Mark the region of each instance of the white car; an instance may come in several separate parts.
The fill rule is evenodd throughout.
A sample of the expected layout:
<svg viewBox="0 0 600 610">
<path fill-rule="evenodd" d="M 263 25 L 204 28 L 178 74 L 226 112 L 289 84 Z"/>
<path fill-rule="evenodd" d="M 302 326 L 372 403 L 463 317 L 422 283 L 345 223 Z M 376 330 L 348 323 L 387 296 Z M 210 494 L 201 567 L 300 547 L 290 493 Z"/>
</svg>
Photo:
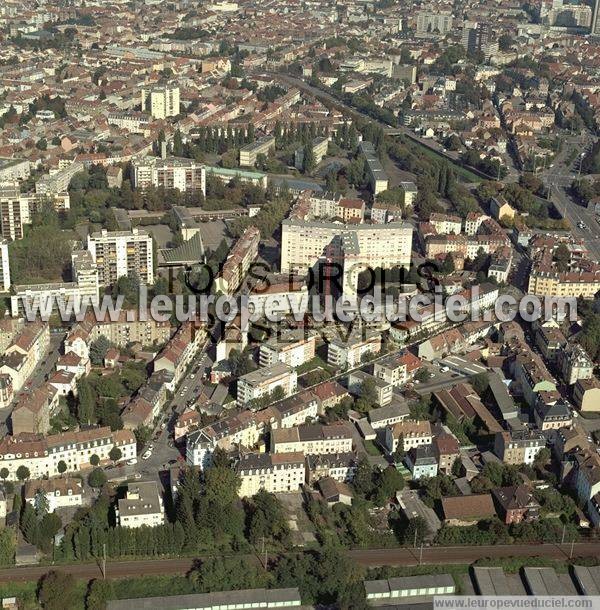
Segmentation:
<svg viewBox="0 0 600 610">
<path fill-rule="evenodd" d="M 146 460 L 150 458 L 152 454 L 152 452 L 151 450 L 147 450 L 142 454 L 141 459 Z"/>
<path fill-rule="evenodd" d="M 137 458 L 132 458 L 128 460 L 127 460 L 126 464 L 130 466 L 136 465 L 137 463 Z"/>
<path fill-rule="evenodd" d="M 444 366 L 440 368 L 440 372 L 444 373 L 449 371 L 449 367 L 445 366 Z"/>
</svg>

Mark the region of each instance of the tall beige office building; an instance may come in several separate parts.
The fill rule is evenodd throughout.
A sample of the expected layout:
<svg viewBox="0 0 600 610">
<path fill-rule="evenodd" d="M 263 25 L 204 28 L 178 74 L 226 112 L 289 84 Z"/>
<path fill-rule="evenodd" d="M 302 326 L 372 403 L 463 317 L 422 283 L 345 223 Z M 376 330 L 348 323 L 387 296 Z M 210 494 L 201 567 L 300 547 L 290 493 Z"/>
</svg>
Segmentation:
<svg viewBox="0 0 600 610">
<path fill-rule="evenodd" d="M 164 119 L 170 117 L 177 116 L 180 111 L 180 94 L 179 87 L 173 86 L 164 86 L 147 89 L 145 88 L 141 90 L 141 107 L 142 111 L 148 112 L 156 119 Z"/>
<path fill-rule="evenodd" d="M 98 278 L 100 285 L 107 286 L 115 284 L 120 277 L 137 275 L 141 283 L 148 284 L 154 284 L 153 265 L 153 244 L 151 235 L 145 230 L 135 228 L 129 231 L 110 231 L 104 230 L 88 235 L 88 249 L 98 269 Z"/>
</svg>

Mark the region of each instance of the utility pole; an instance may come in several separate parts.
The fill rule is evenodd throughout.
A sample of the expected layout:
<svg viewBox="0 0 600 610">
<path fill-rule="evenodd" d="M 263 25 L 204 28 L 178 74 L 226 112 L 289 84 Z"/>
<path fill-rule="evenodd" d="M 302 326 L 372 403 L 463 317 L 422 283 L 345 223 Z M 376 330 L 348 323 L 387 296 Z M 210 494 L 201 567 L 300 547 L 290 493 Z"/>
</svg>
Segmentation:
<svg viewBox="0 0 600 610">
<path fill-rule="evenodd" d="M 565 535 L 566 529 L 566 524 L 563 524 L 562 536 L 561 541 L 561 545 L 564 544 Z"/>
<path fill-rule="evenodd" d="M 416 548 L 417 540 L 417 533 L 418 531 L 416 527 L 415 526 L 414 540 L 413 544 L 413 548 Z"/>
<path fill-rule="evenodd" d="M 575 537 L 573 535 L 573 538 L 571 542 L 571 546 L 570 551 L 569 558 L 572 559 L 574 550 Z"/>
<path fill-rule="evenodd" d="M 423 546 L 423 542 L 421 542 L 419 557 L 419 566 L 421 566 L 422 562 Z"/>
<path fill-rule="evenodd" d="M 105 581 L 106 577 L 106 543 L 103 543 L 103 549 L 102 568 L 102 572 L 103 578 Z"/>
</svg>

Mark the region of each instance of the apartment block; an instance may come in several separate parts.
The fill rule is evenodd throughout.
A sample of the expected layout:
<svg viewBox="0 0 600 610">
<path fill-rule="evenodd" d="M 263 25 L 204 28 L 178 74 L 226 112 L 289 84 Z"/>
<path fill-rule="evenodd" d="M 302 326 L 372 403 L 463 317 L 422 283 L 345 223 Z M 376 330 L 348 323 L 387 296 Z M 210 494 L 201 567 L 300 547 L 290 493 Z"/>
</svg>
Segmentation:
<svg viewBox="0 0 600 610">
<path fill-rule="evenodd" d="M 0 187 L 0 235 L 4 240 L 11 241 L 22 239 L 24 234 L 24 226 L 31 223 L 29 204 L 27 200 L 21 196 L 18 187 L 10 186 Z"/>
<path fill-rule="evenodd" d="M 349 423 L 326 425 L 308 424 L 287 428 L 276 429 L 271 431 L 271 452 L 275 454 L 295 452 L 302 452 L 307 455 L 346 453 L 352 451 L 353 437 L 353 430 Z"/>
<path fill-rule="evenodd" d="M 141 108 L 142 112 L 149 112 L 154 119 L 164 119 L 176 116 L 180 113 L 180 91 L 178 86 L 163 86 L 161 87 L 147 88 L 141 89 Z"/>
<path fill-rule="evenodd" d="M 7 183 L 25 180 L 30 176 L 30 163 L 28 159 L 0 157 L 0 183 Z"/>
<path fill-rule="evenodd" d="M 129 231 L 108 231 L 104 229 L 99 232 L 95 232 L 88 236 L 88 248 L 98 269 L 99 284 L 103 286 L 110 286 L 116 283 L 119 278 L 125 276 L 132 277 L 137 276 L 142 284 L 154 284 L 153 253 L 153 244 L 151 235 L 143 229 L 134 228 Z"/>
<path fill-rule="evenodd" d="M 8 242 L 4 239 L 0 238 L 0 292 L 8 292 L 10 289 L 11 281 L 9 257 Z"/>
<path fill-rule="evenodd" d="M 315 166 L 319 164 L 327 154 L 328 145 L 329 141 L 327 137 L 316 137 L 311 144 L 311 148 Z M 304 146 L 295 151 L 294 161 L 295 169 L 302 170 L 304 166 Z"/>
<path fill-rule="evenodd" d="M 303 329 L 294 329 L 272 337 L 260 346 L 259 362 L 261 366 L 271 366 L 277 362 L 282 362 L 293 368 L 300 366 L 314 358 L 315 354 L 317 336 L 316 332 Z"/>
<path fill-rule="evenodd" d="M 367 333 L 364 337 L 360 332 L 349 337 L 345 340 L 338 339 L 334 339 L 329 342 L 327 346 L 328 349 L 327 354 L 328 364 L 337 367 L 346 367 L 351 368 L 356 366 L 362 362 L 363 356 L 370 354 L 378 354 L 381 350 L 382 341 L 380 333 Z"/>
<path fill-rule="evenodd" d="M 315 220 L 303 220 L 291 217 L 282 222 L 281 260 L 281 273 L 296 273 L 303 276 L 318 263 L 328 262 L 340 264 L 343 268 L 343 291 L 348 294 L 355 293 L 359 273 L 365 269 L 374 269 L 379 267 L 387 269 L 397 266 L 409 267 L 412 248 L 412 226 L 403 222 L 392 222 L 385 224 L 344 224 Z"/>
<path fill-rule="evenodd" d="M 237 402 L 239 406 L 244 405 L 254 400 L 273 393 L 276 388 L 281 388 L 286 398 L 295 392 L 297 387 L 297 374 L 289 365 L 279 362 L 269 367 L 264 367 L 240 377 L 237 384 Z"/>
<path fill-rule="evenodd" d="M 431 445 L 433 437 L 430 421 L 410 420 L 407 419 L 386 428 L 385 433 L 384 445 L 389 454 L 396 452 L 399 442 L 402 442 L 403 450 L 408 451 L 413 448 L 423 445 Z"/>
<path fill-rule="evenodd" d="M 373 375 L 378 378 L 394 386 L 399 386 L 404 384 L 414 377 L 414 375 L 421 365 L 421 360 L 409 351 L 405 351 L 400 354 L 392 355 L 383 358 L 375 362 Z"/>
<path fill-rule="evenodd" d="M 559 355 L 559 360 L 561 368 L 562 377 L 568 385 L 573 385 L 580 379 L 584 380 L 593 378 L 594 365 L 590 358 L 579 344 L 573 344 L 566 347 Z"/>
<path fill-rule="evenodd" d="M 352 452 L 347 452 L 343 453 L 315 454 L 306 456 L 307 479 L 307 483 L 313 483 L 323 478 L 329 477 L 338 482 L 345 483 L 351 482 L 354 478 L 356 472 L 358 461 L 357 453 Z"/>
<path fill-rule="evenodd" d="M 43 493 L 46 500 L 49 514 L 56 511 L 56 509 L 78 507 L 83 506 L 85 499 L 85 491 L 81 479 L 68 477 L 62 478 L 56 479 L 42 479 L 28 480 L 24 486 L 24 497 L 25 501 L 35 507 L 39 494 Z"/>
<path fill-rule="evenodd" d="M 129 483 L 127 489 L 125 498 L 118 500 L 116 515 L 117 521 L 120 526 L 126 528 L 138 528 L 144 526 L 153 527 L 164 524 L 165 520 L 165 514 L 163 500 L 156 481 L 139 482 Z"/>
<path fill-rule="evenodd" d="M 360 152 L 361 152 L 365 159 L 369 178 L 369 185 L 374 196 L 378 195 L 379 193 L 388 189 L 389 179 L 379 159 L 372 143 L 363 140 L 359 145 Z"/>
<path fill-rule="evenodd" d="M 417 13 L 417 37 L 443 37 L 452 29 L 453 23 L 452 13 L 448 11 L 440 12 L 434 12 L 423 10 Z"/>
<path fill-rule="evenodd" d="M 133 433 L 125 430 L 111 431 L 109 427 L 104 427 L 46 436 L 32 435 L 6 436 L 0 443 L 0 467 L 5 467 L 9 470 L 8 480 L 17 480 L 16 471 L 21 466 L 25 466 L 29 469 L 32 478 L 54 477 L 59 475 L 58 464 L 64 462 L 69 473 L 91 468 L 90 458 L 95 454 L 103 462 L 107 464 L 112 461 L 109 456 L 111 449 L 116 446 L 122 451 L 120 463 L 136 457 L 136 441 Z"/>
<path fill-rule="evenodd" d="M 255 167 L 257 159 L 259 155 L 268 155 L 270 151 L 275 149 L 275 138 L 272 136 L 266 136 L 240 148 L 239 155 L 239 162 L 241 167 Z"/>
<path fill-rule="evenodd" d="M 230 251 L 228 257 L 224 263 L 220 273 L 215 281 L 216 290 L 225 294 L 232 294 L 236 292 L 240 286 L 253 261 L 257 258 L 260 239 L 260 232 L 255 226 L 249 226 L 238 240 Z"/>
<path fill-rule="evenodd" d="M 192 159 L 172 157 L 168 158 L 146 157 L 132 161 L 133 177 L 133 184 L 135 188 L 142 190 L 151 187 L 169 189 L 176 189 L 181 192 L 194 191 L 201 191 L 204 195 L 206 191 L 206 170 L 204 165 L 196 162 Z"/>
<path fill-rule="evenodd" d="M 389 383 L 362 370 L 357 370 L 350 373 L 348 377 L 348 388 L 351 393 L 361 396 L 364 383 L 371 383 L 375 393 L 378 406 L 388 405 L 392 401 L 393 391 L 393 386 Z"/>
<path fill-rule="evenodd" d="M 80 161 L 75 161 L 66 166 L 41 177 L 35 184 L 35 190 L 37 194 L 46 195 L 56 195 L 68 191 L 69 186 L 72 179 L 76 174 L 84 170 L 84 166 Z"/>
<path fill-rule="evenodd" d="M 277 493 L 297 491 L 301 485 L 305 483 L 306 470 L 304 454 L 300 452 L 292 453 L 267 454 L 261 453 L 251 453 L 242 456 L 234 469 L 242 481 L 238 493 L 241 498 L 252 496 L 261 490 L 273 493 Z"/>
<path fill-rule="evenodd" d="M 495 437 L 494 452 L 505 464 L 517 465 L 524 464 L 532 464 L 540 450 L 546 446 L 546 439 L 542 433 L 526 430 L 515 430 L 511 432 L 505 431 L 497 433 Z"/>
<path fill-rule="evenodd" d="M 50 338 L 49 327 L 47 323 L 33 323 L 25 326 L 5 350 L 0 359 L 0 374 L 8 375 L 11 379 L 12 390 L 15 394 L 19 392 L 39 363 L 45 356 L 49 347 Z"/>
</svg>

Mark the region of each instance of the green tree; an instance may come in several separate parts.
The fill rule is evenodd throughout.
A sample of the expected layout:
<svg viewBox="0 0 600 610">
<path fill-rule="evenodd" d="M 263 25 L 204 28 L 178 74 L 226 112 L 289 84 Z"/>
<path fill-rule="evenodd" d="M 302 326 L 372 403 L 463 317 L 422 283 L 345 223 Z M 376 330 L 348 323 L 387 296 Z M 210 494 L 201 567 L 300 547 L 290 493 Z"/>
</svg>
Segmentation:
<svg viewBox="0 0 600 610">
<path fill-rule="evenodd" d="M 113 595 L 113 587 L 111 581 L 98 579 L 94 579 L 89 583 L 85 601 L 86 606 L 86 610 L 106 610 L 107 602 Z"/>
<path fill-rule="evenodd" d="M 107 479 L 106 475 L 101 468 L 96 468 L 88 475 L 88 482 L 91 487 L 98 488 L 102 487 L 106 483 Z"/>
<path fill-rule="evenodd" d="M 80 424 L 88 424 L 95 423 L 96 420 L 95 415 L 96 402 L 97 398 L 94 389 L 87 379 L 81 378 L 77 383 L 78 392 L 77 399 L 77 418 Z"/>
<path fill-rule="evenodd" d="M 67 470 L 67 464 L 62 460 L 60 460 L 57 465 L 57 469 L 58 473 L 62 476 Z"/>
<path fill-rule="evenodd" d="M 13 530 L 7 527 L 0 529 L 0 566 L 9 566 L 14 564 L 15 554 L 15 538 Z"/>
<path fill-rule="evenodd" d="M 67 574 L 53 570 L 43 576 L 40 582 L 38 590 L 38 599 L 41 605 L 44 610 L 62 610 L 76 607 L 75 584 L 75 579 L 71 574 Z"/>
<path fill-rule="evenodd" d="M 571 258 L 571 254 L 566 244 L 562 243 L 556 248 L 553 257 L 553 259 L 556 264 L 556 267 L 559 272 L 567 272 Z"/>
<path fill-rule="evenodd" d="M 16 475 L 19 481 L 24 481 L 30 478 L 30 471 L 26 466 L 22 465 L 17 468 Z"/>
<path fill-rule="evenodd" d="M 8 468 L 4 467 L 0 468 L 0 478 L 5 482 L 9 475 L 10 474 Z"/>
<path fill-rule="evenodd" d="M 120 448 L 116 446 L 115 446 L 110 450 L 109 455 L 109 457 L 113 462 L 114 463 L 118 462 L 122 457 L 122 452 Z"/>
<path fill-rule="evenodd" d="M 314 154 L 312 144 L 306 144 L 303 149 L 303 158 L 302 169 L 305 174 L 309 174 L 313 172 L 316 166 Z"/>
<path fill-rule="evenodd" d="M 92 466 L 96 467 L 99 465 L 100 461 L 100 459 L 98 455 L 96 454 L 92 454 L 90 457 L 89 461 Z"/>
<path fill-rule="evenodd" d="M 98 366 L 102 365 L 107 352 L 111 345 L 107 338 L 103 334 L 90 344 L 89 354 L 92 364 Z"/>
</svg>

